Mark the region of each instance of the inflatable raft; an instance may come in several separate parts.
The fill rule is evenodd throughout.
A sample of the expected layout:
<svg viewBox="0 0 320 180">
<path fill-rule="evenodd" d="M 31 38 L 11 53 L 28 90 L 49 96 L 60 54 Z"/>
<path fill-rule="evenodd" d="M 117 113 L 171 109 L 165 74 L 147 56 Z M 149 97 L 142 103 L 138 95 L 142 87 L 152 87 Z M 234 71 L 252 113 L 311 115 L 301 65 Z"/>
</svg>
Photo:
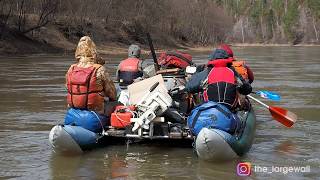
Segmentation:
<svg viewBox="0 0 320 180">
<path fill-rule="evenodd" d="M 192 134 L 188 128 L 189 127 L 177 127 L 180 131 L 171 131 L 175 125 L 167 122 L 153 122 L 150 128 L 153 129 L 143 136 L 141 136 L 131 131 L 133 126 L 129 126 L 125 129 L 118 129 L 111 127 L 106 127 L 106 130 L 101 133 L 96 133 L 79 126 L 71 125 L 62 125 L 62 124 L 54 126 L 50 132 L 49 137 L 49 141 L 54 151 L 57 152 L 66 154 L 75 154 L 101 146 L 117 143 L 125 143 L 128 139 L 131 142 L 140 142 L 142 141 L 150 143 L 151 141 L 164 142 L 167 144 L 172 144 L 184 146 L 191 145 L 195 138 L 195 149 L 200 159 L 216 161 L 234 159 L 243 155 L 250 150 L 255 134 L 256 118 L 253 109 L 246 112 L 237 112 L 242 122 L 242 128 L 237 133 L 232 135 L 224 131 L 217 129 L 202 128 L 196 138 L 192 136 Z"/>
<path fill-rule="evenodd" d="M 234 134 L 230 134 L 225 131 L 204 126 L 199 128 L 199 132 L 195 137 L 188 125 L 184 117 L 180 121 L 178 117 L 174 122 L 165 112 L 170 109 L 170 105 L 175 101 L 168 93 L 164 85 L 165 81 L 160 77 L 161 81 L 157 80 L 156 87 L 153 81 L 149 83 L 148 82 L 134 83 L 141 88 L 136 90 L 137 96 L 130 96 L 130 101 L 134 101 L 136 111 L 127 107 L 111 114 L 111 119 L 105 119 L 92 111 L 73 109 L 68 110 L 64 123 L 53 127 L 49 135 L 49 142 L 55 152 L 69 153 L 73 154 L 78 153 L 101 146 L 117 143 L 124 143 L 129 140 L 132 142 L 165 142 L 164 145 L 173 144 L 179 147 L 180 143 L 184 147 L 188 144 L 191 148 L 195 140 L 195 149 L 200 159 L 209 160 L 223 160 L 232 159 L 244 155 L 250 148 L 254 138 L 256 121 L 255 114 L 252 108 L 248 111 L 242 112 L 238 112 L 237 114 L 241 121 L 241 125 Z M 142 92 L 147 87 L 152 87 L 146 92 Z M 212 115 L 221 118 L 217 113 Z M 145 85 L 150 83 L 150 86 Z"/>
<path fill-rule="evenodd" d="M 220 161 L 232 159 L 242 156 L 249 151 L 252 145 L 254 138 L 255 134 L 256 122 L 256 117 L 254 112 L 252 108 L 249 109 L 251 110 L 243 112 L 238 112 L 238 117 L 240 117 L 241 123 L 241 128 L 236 133 L 232 135 L 224 131 L 218 129 L 204 128 L 200 131 L 196 138 L 196 147 L 195 147 L 197 154 L 200 158 L 205 160 Z"/>
<path fill-rule="evenodd" d="M 62 125 L 57 125 L 52 128 L 49 134 L 49 142 L 55 152 L 65 154 L 79 154 L 86 150 L 92 149 L 96 147 L 98 145 L 97 141 L 99 137 L 99 134 L 95 133 L 84 128 L 79 126 L 68 125 L 64 125 L 60 124 Z"/>
<path fill-rule="evenodd" d="M 131 85 L 128 92 L 134 91 L 134 93 L 130 93 L 130 104 L 134 104 L 134 106 L 117 106 L 110 119 L 104 118 L 98 114 L 92 111 L 69 108 L 66 114 L 64 124 L 54 126 L 49 135 L 49 141 L 55 152 L 67 153 L 74 151 L 75 153 L 84 151 L 102 145 L 106 145 L 111 143 L 110 139 L 118 139 L 115 141 L 129 140 L 133 142 L 148 140 L 163 140 L 167 141 L 172 140 L 176 142 L 176 140 L 188 141 L 191 147 L 193 138 L 187 126 L 181 122 L 177 124 L 177 121 L 183 121 L 178 112 L 169 113 L 170 108 L 174 101 L 169 94 L 162 76 L 158 75 Z M 175 117 L 175 122 L 166 117 Z"/>
</svg>

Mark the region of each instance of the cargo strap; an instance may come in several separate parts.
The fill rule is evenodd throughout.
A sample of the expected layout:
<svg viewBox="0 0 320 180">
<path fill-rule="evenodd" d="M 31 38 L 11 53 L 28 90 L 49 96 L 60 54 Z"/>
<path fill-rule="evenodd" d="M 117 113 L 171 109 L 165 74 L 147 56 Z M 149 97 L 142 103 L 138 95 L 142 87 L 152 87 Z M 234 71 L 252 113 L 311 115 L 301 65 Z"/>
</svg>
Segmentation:
<svg viewBox="0 0 320 180">
<path fill-rule="evenodd" d="M 207 110 L 211 108 L 215 108 L 222 113 L 227 117 L 229 118 L 231 117 L 231 113 L 228 112 L 224 110 L 224 109 L 217 105 L 213 105 L 202 109 L 199 109 L 193 120 L 191 128 L 193 129 L 202 111 L 203 111 Z"/>
</svg>

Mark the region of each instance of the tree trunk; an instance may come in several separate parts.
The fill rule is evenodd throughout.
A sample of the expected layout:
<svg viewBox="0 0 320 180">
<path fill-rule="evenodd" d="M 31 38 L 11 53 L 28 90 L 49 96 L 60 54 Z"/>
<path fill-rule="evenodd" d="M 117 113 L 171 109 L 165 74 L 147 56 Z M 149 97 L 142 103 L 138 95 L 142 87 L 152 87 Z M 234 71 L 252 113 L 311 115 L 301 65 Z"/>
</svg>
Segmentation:
<svg viewBox="0 0 320 180">
<path fill-rule="evenodd" d="M 286 15 L 287 12 L 288 4 L 288 0 L 285 0 L 285 2 L 284 9 Z"/>
<path fill-rule="evenodd" d="M 242 39 L 242 43 L 246 42 L 245 41 L 244 34 L 243 19 L 242 18 L 241 21 L 241 29 Z"/>
<path fill-rule="evenodd" d="M 316 22 L 314 16 L 312 17 L 313 21 L 313 26 L 315 33 L 317 43 L 318 41 L 319 43 L 319 37 L 316 25 Z"/>
<path fill-rule="evenodd" d="M 25 18 L 24 3 L 26 1 L 22 0 L 19 8 L 18 24 L 18 28 L 19 32 L 23 32 L 22 31 L 24 28 Z"/>
<path fill-rule="evenodd" d="M 11 15 L 13 7 L 12 8 L 12 4 L 11 3 L 9 11 L 6 15 L 2 23 L 3 24 L 0 24 L 2 27 L 0 27 L 0 40 L 4 37 L 4 33 L 7 27 L 8 21 Z"/>
<path fill-rule="evenodd" d="M 260 23 L 261 33 L 263 41 L 265 40 L 265 35 L 263 27 L 263 17 L 261 14 L 260 19 Z"/>
</svg>

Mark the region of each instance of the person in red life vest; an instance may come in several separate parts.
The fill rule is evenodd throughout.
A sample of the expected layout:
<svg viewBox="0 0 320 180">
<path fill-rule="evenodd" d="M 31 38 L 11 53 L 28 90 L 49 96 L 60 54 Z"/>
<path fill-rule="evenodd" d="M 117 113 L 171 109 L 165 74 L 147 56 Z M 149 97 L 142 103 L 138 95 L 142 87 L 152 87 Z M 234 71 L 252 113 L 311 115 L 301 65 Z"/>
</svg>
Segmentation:
<svg viewBox="0 0 320 180">
<path fill-rule="evenodd" d="M 249 67 L 245 62 L 244 60 L 235 60 L 233 52 L 229 45 L 225 44 L 221 44 L 218 48 L 219 49 L 225 50 L 229 58 L 233 60 L 232 62 L 232 66 L 242 78 L 251 84 L 254 80 L 254 75 L 252 71 Z"/>
<path fill-rule="evenodd" d="M 204 101 L 212 101 L 217 102 L 224 105 L 233 111 L 237 107 L 238 97 L 238 93 L 245 95 L 251 93 L 252 89 L 250 84 L 246 82 L 238 83 L 235 71 L 231 67 L 232 63 L 232 59 L 229 58 L 228 54 L 223 49 L 217 49 L 213 54 L 209 56 L 210 60 L 208 61 L 207 68 L 201 72 L 194 74 L 186 85 L 186 91 L 190 93 L 203 93 L 203 97 Z"/>
<path fill-rule="evenodd" d="M 111 112 L 108 109 L 112 103 L 111 101 L 116 101 L 116 91 L 115 86 L 109 75 L 106 70 L 103 66 L 104 62 L 101 58 L 97 56 L 96 46 L 89 36 L 85 36 L 80 39 L 76 49 L 75 56 L 77 63 L 72 65 L 69 69 L 66 75 L 66 85 L 68 92 L 67 98 L 67 102 L 69 107 L 78 109 L 91 110 L 103 115 L 109 116 Z"/>
<path fill-rule="evenodd" d="M 142 65 L 143 61 L 138 58 L 140 58 L 141 50 L 139 46 L 137 45 L 131 44 L 128 50 L 128 58 L 120 62 L 120 63 L 117 70 L 116 76 L 120 86 L 126 86 L 132 84 L 134 81 L 136 79 L 143 76 Z"/>
</svg>

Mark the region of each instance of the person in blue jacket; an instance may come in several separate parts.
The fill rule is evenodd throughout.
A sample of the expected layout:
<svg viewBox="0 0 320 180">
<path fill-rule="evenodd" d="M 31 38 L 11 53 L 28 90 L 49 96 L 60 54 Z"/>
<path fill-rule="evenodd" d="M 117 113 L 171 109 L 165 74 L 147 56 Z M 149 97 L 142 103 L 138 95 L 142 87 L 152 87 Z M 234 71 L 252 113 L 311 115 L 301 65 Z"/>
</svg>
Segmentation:
<svg viewBox="0 0 320 180">
<path fill-rule="evenodd" d="M 201 94 L 204 101 L 212 101 L 217 102 L 226 106 L 233 112 L 237 106 L 238 93 L 245 95 L 251 94 L 252 89 L 251 85 L 245 81 L 241 81 L 237 76 L 237 74 L 232 66 L 232 59 L 230 59 L 226 51 L 222 49 L 217 49 L 209 56 L 209 60 L 207 66 L 204 70 L 193 75 L 186 85 L 186 91 L 193 94 L 197 93 Z"/>
</svg>

